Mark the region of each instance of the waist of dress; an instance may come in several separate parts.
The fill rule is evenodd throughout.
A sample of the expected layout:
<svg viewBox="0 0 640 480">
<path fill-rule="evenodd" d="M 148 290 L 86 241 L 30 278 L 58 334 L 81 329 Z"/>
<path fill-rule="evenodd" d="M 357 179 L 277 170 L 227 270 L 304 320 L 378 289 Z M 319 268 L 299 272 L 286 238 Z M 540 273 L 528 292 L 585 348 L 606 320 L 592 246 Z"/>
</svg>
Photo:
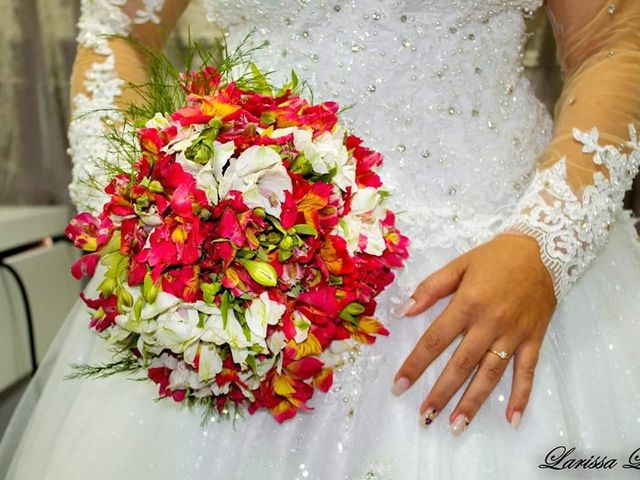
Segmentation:
<svg viewBox="0 0 640 480">
<path fill-rule="evenodd" d="M 457 203 L 417 203 L 394 209 L 399 228 L 410 238 L 411 248 L 414 252 L 435 248 L 454 248 L 461 252 L 465 252 L 490 239 L 497 233 L 504 222 L 515 210 L 516 206 L 515 201 L 500 206 L 477 208 L 471 204 Z"/>
</svg>

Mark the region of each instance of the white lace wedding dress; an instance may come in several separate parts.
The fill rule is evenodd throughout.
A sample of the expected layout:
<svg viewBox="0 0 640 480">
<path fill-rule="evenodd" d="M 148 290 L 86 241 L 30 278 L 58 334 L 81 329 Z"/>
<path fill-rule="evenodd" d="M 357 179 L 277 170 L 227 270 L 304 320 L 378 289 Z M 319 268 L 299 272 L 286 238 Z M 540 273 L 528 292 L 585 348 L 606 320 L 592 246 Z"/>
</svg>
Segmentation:
<svg viewBox="0 0 640 480">
<path fill-rule="evenodd" d="M 399 225 L 412 241 L 408 264 L 381 298 L 377 314 L 392 334 L 358 353 L 345 353 L 345 362 L 328 394 L 317 393 L 311 403 L 315 409 L 280 425 L 264 410 L 235 422 L 211 422 L 201 427 L 201 416 L 169 401 L 154 402 L 155 385 L 114 377 L 102 380 L 64 381 L 72 362 L 95 363 L 110 358 L 102 341 L 89 329 L 86 308 L 79 302 L 69 316 L 13 420 L 0 453 L 5 478 L 18 480 L 73 479 L 178 479 L 401 480 L 490 479 L 567 478 L 637 478 L 637 471 L 620 467 L 640 444 L 640 351 L 637 347 L 640 336 L 640 250 L 629 212 L 614 208 L 617 219 L 593 262 L 585 253 L 579 260 L 580 278 L 568 289 L 569 280 L 555 279 L 563 298 L 554 315 L 540 353 L 533 390 L 519 429 L 513 431 L 504 417 L 512 379 L 511 366 L 462 436 L 451 436 L 446 414 L 425 429 L 419 423 L 418 408 L 456 347 L 457 339 L 404 395 L 395 398 L 389 391 L 395 372 L 428 325 L 447 304 L 447 298 L 418 318 L 394 318 L 390 312 L 427 274 L 501 230 L 514 215 L 524 191 L 531 191 L 536 159 L 551 138 L 553 127 L 550 115 L 534 95 L 521 65 L 525 17 L 540 6 L 541 0 L 321 0 L 209 0 L 209 18 L 227 31 L 229 44 L 234 45 L 255 25 L 254 43 L 269 39 L 269 46 L 257 54 L 256 62 L 265 69 L 295 70 L 310 82 L 317 100 L 335 99 L 343 105 L 355 104 L 343 117 L 351 127 L 385 155 L 384 181 L 395 190 L 391 205 L 398 213 Z M 98 33 L 126 33 L 131 19 L 119 16 L 121 1 L 85 1 L 80 41 L 108 56 L 90 71 L 90 95 L 77 99 L 76 108 L 87 111 L 112 104 L 120 86 L 113 73 L 109 48 Z M 102 148 L 95 136 L 97 121 L 89 115 L 75 121 L 69 132 L 75 165 L 72 194 L 78 202 L 99 206 L 79 180 L 97 172 L 94 159 Z M 549 451 L 560 445 L 577 448 L 572 457 L 586 458 L 596 455 L 619 458 L 616 469 L 551 472 L 539 468 Z M 133 24 L 151 21 L 164 2 L 144 1 Z M 629 179 L 601 190 L 618 203 Z M 462 387 L 447 406 L 447 414 L 464 392 Z"/>
</svg>

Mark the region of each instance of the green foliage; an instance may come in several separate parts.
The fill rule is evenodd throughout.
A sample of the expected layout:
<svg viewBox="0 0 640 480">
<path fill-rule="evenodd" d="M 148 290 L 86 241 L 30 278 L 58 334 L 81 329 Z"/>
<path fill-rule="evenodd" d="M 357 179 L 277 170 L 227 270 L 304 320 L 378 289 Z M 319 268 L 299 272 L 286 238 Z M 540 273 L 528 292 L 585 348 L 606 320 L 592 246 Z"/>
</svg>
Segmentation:
<svg viewBox="0 0 640 480">
<path fill-rule="evenodd" d="M 112 362 L 93 365 L 73 363 L 71 366 L 74 371 L 63 378 L 67 380 L 93 378 L 106 378 L 118 374 L 134 374 L 140 372 L 146 368 L 141 361 L 131 353 L 124 353 L 125 356 Z"/>
<path fill-rule="evenodd" d="M 253 61 L 255 53 L 267 45 L 266 41 L 257 45 L 250 45 L 255 30 L 251 30 L 239 44 L 231 50 L 225 41 L 214 40 L 213 45 L 219 44 L 219 48 L 205 47 L 189 35 L 187 45 L 170 57 L 167 53 L 128 37 L 116 35 L 106 37 L 120 39 L 132 44 L 145 60 L 147 81 L 137 84 L 129 81 L 125 87 L 137 93 L 136 100 L 113 110 L 96 110 L 86 114 L 99 112 L 107 128 L 106 136 L 109 147 L 109 156 L 98 160 L 98 165 L 109 180 L 120 174 L 133 175 L 133 165 L 140 157 L 141 152 L 135 132 L 157 113 L 170 114 L 185 105 L 186 93 L 181 85 L 181 73 L 200 70 L 206 67 L 214 67 L 221 76 L 221 87 L 234 81 L 240 89 L 271 95 L 282 95 L 288 90 L 297 95 L 302 95 L 306 90 L 312 103 L 314 97 L 307 83 L 299 80 L 295 72 L 291 71 L 291 78 L 282 85 L 277 86 L 272 83 L 270 78 L 273 72 L 262 72 Z M 205 161 L 212 153 L 212 145 L 221 125 L 211 125 L 209 136 L 191 153 L 195 161 Z M 82 183 L 100 195 L 105 185 L 105 178 L 91 177 Z M 90 211 L 89 202 L 84 207 Z"/>
</svg>

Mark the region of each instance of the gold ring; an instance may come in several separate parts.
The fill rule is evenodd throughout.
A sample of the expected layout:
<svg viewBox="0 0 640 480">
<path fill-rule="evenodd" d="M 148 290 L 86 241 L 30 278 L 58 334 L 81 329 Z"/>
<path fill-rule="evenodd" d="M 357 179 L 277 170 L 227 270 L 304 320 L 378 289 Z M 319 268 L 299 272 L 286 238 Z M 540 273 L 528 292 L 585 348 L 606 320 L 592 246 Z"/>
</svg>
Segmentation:
<svg viewBox="0 0 640 480">
<path fill-rule="evenodd" d="M 509 354 L 505 351 L 488 350 L 489 352 L 494 354 L 496 355 L 503 360 L 507 360 L 509 358 Z"/>
</svg>

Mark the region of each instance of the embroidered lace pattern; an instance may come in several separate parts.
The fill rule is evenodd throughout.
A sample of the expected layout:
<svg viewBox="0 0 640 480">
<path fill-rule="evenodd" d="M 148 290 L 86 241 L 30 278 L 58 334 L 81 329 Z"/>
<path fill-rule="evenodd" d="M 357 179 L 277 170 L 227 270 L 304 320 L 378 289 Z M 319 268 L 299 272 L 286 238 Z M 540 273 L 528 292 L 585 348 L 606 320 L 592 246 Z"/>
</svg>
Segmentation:
<svg viewBox="0 0 640 480">
<path fill-rule="evenodd" d="M 502 227 L 502 231 L 516 231 L 532 236 L 538 241 L 543 262 L 551 274 L 557 299 L 561 299 L 571 285 L 594 259 L 599 249 L 607 243 L 608 235 L 617 214 L 622 209 L 624 194 L 629 189 L 640 165 L 640 147 L 635 126 L 629 125 L 629 140 L 625 146 L 631 150 L 628 154 L 611 145 L 600 146 L 598 142 L 599 133 L 596 127 L 587 133 L 573 128 L 573 138 L 583 144 L 583 153 L 593 153 L 593 163 L 608 168 L 608 177 L 600 172 L 593 173 L 593 185 L 587 185 L 579 199 L 567 182 L 566 157 L 562 159 L 549 168 L 538 171 L 529 187 L 518 203 L 518 212 L 510 217 Z"/>
</svg>

